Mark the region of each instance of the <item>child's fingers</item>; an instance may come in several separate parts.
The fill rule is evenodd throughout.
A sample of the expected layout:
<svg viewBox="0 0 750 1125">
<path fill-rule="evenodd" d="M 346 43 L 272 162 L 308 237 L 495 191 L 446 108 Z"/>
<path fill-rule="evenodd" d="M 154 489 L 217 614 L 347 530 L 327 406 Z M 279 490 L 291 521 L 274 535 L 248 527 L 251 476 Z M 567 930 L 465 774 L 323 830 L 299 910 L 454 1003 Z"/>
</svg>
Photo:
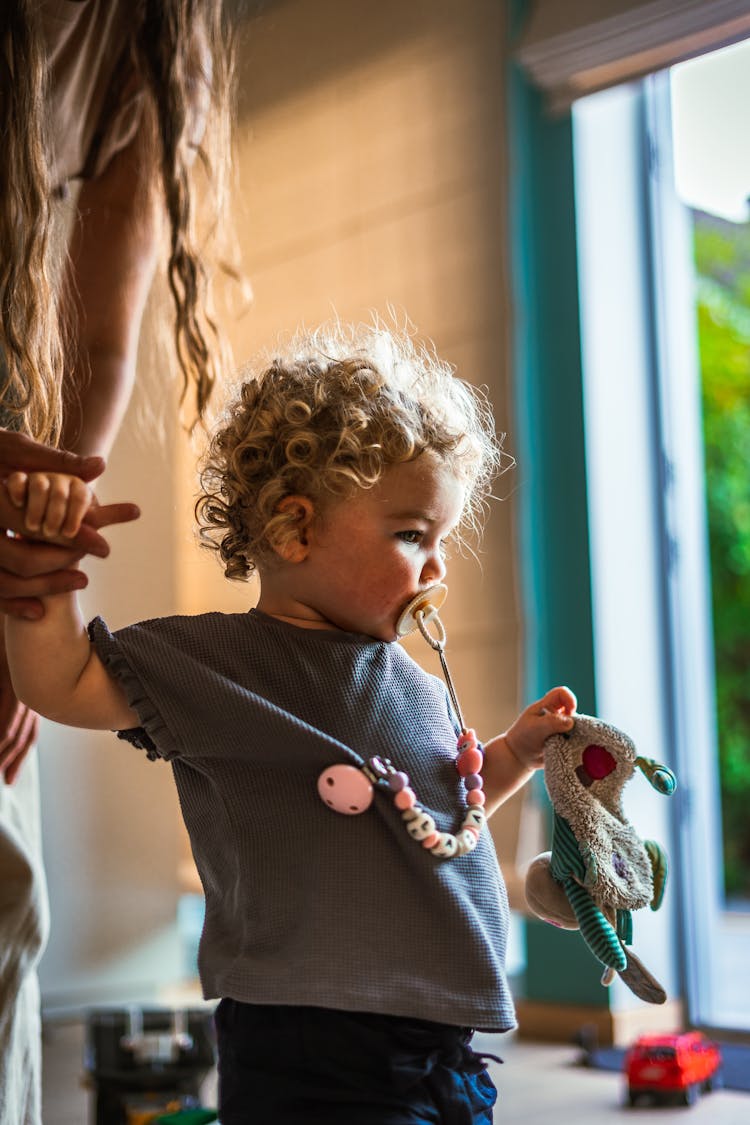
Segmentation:
<svg viewBox="0 0 750 1125">
<path fill-rule="evenodd" d="M 89 486 L 78 478 L 74 477 L 69 479 L 70 486 L 67 501 L 67 509 L 60 533 L 67 538 L 72 538 L 77 534 L 82 522 L 92 503 L 93 494 Z"/>
<path fill-rule="evenodd" d="M 5 487 L 9 497 L 14 506 L 20 509 L 24 507 L 26 499 L 28 476 L 25 472 L 15 471 L 8 476 L 5 480 Z"/>
<path fill-rule="evenodd" d="M 91 504 L 93 495 L 90 488 L 78 478 L 61 474 L 36 472 L 29 474 L 13 474 L 19 478 L 26 475 L 25 490 L 25 526 L 29 533 L 39 532 L 47 538 L 61 537 L 70 539 L 76 535 Z M 21 497 L 23 482 L 19 479 L 12 483 L 15 497 Z"/>
<path fill-rule="evenodd" d="M 26 500 L 26 507 L 25 522 L 27 529 L 31 532 L 40 530 L 45 516 L 50 492 L 51 484 L 49 476 L 44 473 L 31 473 L 28 478 Z"/>
<path fill-rule="evenodd" d="M 48 474 L 49 486 L 46 506 L 42 520 L 41 529 L 44 536 L 49 538 L 65 535 L 64 528 L 69 521 L 74 535 L 80 525 L 82 514 L 87 505 L 89 493 L 87 486 L 75 478 L 59 474 Z"/>
<path fill-rule="evenodd" d="M 41 531 L 46 537 L 53 537 L 61 534 L 68 510 L 70 493 L 70 478 L 62 477 L 55 475 L 50 475 L 48 479 L 50 483 L 47 498 L 47 503 L 42 520 Z"/>
<path fill-rule="evenodd" d="M 549 690 L 540 702 L 541 707 L 547 711 L 556 712 L 562 712 L 566 717 L 576 711 L 577 705 L 577 699 L 573 692 L 566 686 L 559 686 Z"/>
</svg>

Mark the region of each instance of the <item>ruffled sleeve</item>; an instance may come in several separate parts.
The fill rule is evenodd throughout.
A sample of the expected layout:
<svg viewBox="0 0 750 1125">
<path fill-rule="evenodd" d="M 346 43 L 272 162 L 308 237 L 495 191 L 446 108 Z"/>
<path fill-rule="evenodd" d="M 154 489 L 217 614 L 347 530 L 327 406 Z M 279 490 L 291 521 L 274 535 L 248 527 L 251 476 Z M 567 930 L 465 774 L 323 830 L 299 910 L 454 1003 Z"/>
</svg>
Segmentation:
<svg viewBox="0 0 750 1125">
<path fill-rule="evenodd" d="M 128 704 L 137 712 L 142 725 L 131 729 L 117 732 L 118 737 L 145 751 L 148 758 L 169 760 L 181 754 L 180 741 L 163 715 L 158 702 L 161 691 L 159 671 L 160 660 L 153 653 L 149 661 L 144 638 L 139 635 L 139 626 L 132 626 L 112 634 L 102 618 L 96 617 L 88 626 L 89 637 L 99 656 L 109 672 L 124 690 Z"/>
</svg>

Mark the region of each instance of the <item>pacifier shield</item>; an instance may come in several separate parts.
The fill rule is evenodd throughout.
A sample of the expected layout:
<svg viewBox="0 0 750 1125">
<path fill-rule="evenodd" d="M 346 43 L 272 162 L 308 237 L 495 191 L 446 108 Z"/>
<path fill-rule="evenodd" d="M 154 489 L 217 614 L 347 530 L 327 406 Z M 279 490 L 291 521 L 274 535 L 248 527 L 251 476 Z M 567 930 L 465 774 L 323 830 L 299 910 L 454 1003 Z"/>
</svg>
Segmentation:
<svg viewBox="0 0 750 1125">
<path fill-rule="evenodd" d="M 421 610 L 425 625 L 434 618 L 445 601 L 448 593 L 447 587 L 443 584 L 437 584 L 415 596 L 404 608 L 396 624 L 396 632 L 399 637 L 406 636 L 418 628 L 417 613 Z"/>
</svg>

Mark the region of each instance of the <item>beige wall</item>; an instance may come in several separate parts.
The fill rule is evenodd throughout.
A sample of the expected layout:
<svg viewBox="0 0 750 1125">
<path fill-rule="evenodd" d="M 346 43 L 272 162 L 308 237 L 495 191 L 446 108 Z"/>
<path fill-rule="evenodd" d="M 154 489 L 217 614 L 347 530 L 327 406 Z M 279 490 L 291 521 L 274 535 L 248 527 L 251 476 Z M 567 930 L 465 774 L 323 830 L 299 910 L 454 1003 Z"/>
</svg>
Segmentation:
<svg viewBox="0 0 750 1125">
<path fill-rule="evenodd" d="M 408 313 L 422 335 L 429 336 L 465 378 L 488 386 L 501 430 L 510 428 L 507 389 L 507 332 L 504 5 L 500 0 L 314 0 L 265 3 L 260 17 L 247 21 L 241 35 L 236 209 L 238 237 L 255 298 L 250 312 L 229 327 L 238 362 L 300 323 L 314 324 L 336 312 L 344 319 L 361 319 L 392 304 Z M 141 761 L 129 772 L 129 752 L 106 735 L 86 751 L 75 781 L 83 824 L 97 826 L 94 886 L 85 867 L 77 872 L 76 911 L 100 928 L 92 949 L 101 962 L 124 956 L 134 929 L 156 934 L 175 899 L 181 835 L 168 770 Z M 191 516 L 195 485 L 193 448 L 168 425 L 165 446 L 132 413 L 116 454 L 117 470 L 109 491 L 137 499 L 145 509 L 140 528 L 116 533 L 117 550 L 101 580 L 115 625 L 163 611 L 243 610 L 255 601 L 255 587 L 226 583 L 215 560 L 196 548 Z M 515 481 L 512 471 L 497 484 L 507 501 L 495 504 L 480 561 L 457 559 L 449 572 L 450 596 L 443 615 L 449 635 L 449 657 L 467 720 L 486 737 L 498 731 L 515 714 L 518 689 L 518 618 L 514 593 L 513 496 Z M 49 980 L 58 979 L 81 937 L 75 915 L 68 931 L 54 937 Z M 66 907 L 63 861 L 53 861 L 58 922 Z M 48 828 L 48 853 L 72 834 L 62 821 Z M 411 648 L 433 672 L 439 667 L 420 642 Z M 109 922 L 97 917 L 96 902 L 113 903 Z M 83 767 L 96 769 L 89 786 Z M 146 345 L 143 364 L 155 366 Z M 161 906 L 151 901 L 162 887 Z M 160 843 L 154 859 L 153 832 Z"/>
<path fill-rule="evenodd" d="M 242 36 L 240 124 L 238 130 L 239 236 L 254 295 L 253 308 L 232 331 L 238 362 L 299 323 L 314 324 L 336 312 L 344 319 L 365 319 L 372 308 L 384 313 L 389 303 L 407 312 L 421 334 L 431 337 L 464 378 L 488 386 L 501 430 L 508 429 L 504 124 L 504 5 L 494 0 L 418 0 L 352 4 L 345 0 L 291 0 L 266 6 L 264 15 L 247 23 Z M 487 735 L 509 720 L 516 706 L 518 627 L 513 586 L 512 499 L 495 505 L 480 561 L 456 559 L 449 575 L 451 594 L 444 613 L 452 658 L 467 717 Z M 179 600 L 191 612 L 219 599 L 228 607 L 246 603 L 248 590 L 228 591 L 215 562 L 184 555 Z M 498 482 L 500 495 L 513 494 L 513 472 Z"/>
</svg>

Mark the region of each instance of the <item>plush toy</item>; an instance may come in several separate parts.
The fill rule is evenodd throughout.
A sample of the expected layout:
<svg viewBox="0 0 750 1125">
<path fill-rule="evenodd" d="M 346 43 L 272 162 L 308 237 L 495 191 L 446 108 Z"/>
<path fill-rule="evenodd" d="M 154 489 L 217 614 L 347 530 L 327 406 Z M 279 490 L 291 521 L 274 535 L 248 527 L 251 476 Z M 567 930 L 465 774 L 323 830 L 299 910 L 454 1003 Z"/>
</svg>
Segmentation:
<svg viewBox="0 0 750 1125">
<path fill-rule="evenodd" d="M 667 873 L 667 857 L 655 841 L 640 839 L 622 811 L 621 798 L 623 787 L 639 767 L 657 791 L 670 796 L 677 786 L 673 772 L 653 760 L 637 756 L 635 746 L 625 734 L 596 718 L 577 714 L 571 732 L 550 737 L 545 744 L 545 783 L 554 811 L 552 849 L 533 860 L 527 872 L 525 888 L 528 905 L 539 918 L 567 929 L 578 929 L 592 952 L 605 967 L 602 983 L 610 984 L 616 972 L 638 997 L 652 1003 L 664 1003 L 665 991 L 627 946 L 632 943 L 632 912 L 648 905 L 655 911 L 662 902 Z"/>
</svg>

